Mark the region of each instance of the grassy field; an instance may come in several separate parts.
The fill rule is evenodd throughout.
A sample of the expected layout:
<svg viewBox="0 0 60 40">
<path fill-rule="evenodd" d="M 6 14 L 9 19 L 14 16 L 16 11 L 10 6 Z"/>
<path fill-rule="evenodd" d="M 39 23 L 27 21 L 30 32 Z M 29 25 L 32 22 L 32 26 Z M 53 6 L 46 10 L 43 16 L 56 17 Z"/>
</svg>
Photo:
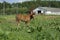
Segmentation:
<svg viewBox="0 0 60 40">
<path fill-rule="evenodd" d="M 16 24 L 15 17 L 15 15 L 0 15 L 0 40 L 60 40 L 60 16 L 54 16 L 48 15 L 50 16 L 40 15 L 36 15 L 34 20 L 32 19 L 28 28 L 26 25 L 26 24 L 23 23 L 25 22 L 21 22 L 19 28 Z M 17 30 L 17 28 L 18 28 L 18 29 Z"/>
</svg>

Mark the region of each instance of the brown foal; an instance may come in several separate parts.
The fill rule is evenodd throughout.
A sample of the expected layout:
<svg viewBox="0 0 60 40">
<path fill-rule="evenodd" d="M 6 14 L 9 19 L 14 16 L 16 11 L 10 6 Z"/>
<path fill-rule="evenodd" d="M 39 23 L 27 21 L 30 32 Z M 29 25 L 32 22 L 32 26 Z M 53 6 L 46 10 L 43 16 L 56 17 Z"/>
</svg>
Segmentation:
<svg viewBox="0 0 60 40">
<path fill-rule="evenodd" d="M 29 23 L 31 19 L 35 19 L 34 18 L 35 13 L 32 12 L 26 15 L 20 14 L 18 14 L 16 16 L 16 20 L 18 27 L 20 22 L 20 21 L 24 21 L 25 23 L 29 24 Z"/>
</svg>

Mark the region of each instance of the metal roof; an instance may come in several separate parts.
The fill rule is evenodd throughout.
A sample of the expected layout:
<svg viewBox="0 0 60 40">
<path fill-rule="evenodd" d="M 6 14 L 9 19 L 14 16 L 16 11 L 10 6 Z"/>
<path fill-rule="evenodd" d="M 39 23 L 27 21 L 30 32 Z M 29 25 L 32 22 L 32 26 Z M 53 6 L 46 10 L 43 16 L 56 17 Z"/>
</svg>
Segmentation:
<svg viewBox="0 0 60 40">
<path fill-rule="evenodd" d="M 41 9 L 53 12 L 60 12 L 60 8 L 56 8 L 48 7 L 38 7 L 38 9 Z"/>
</svg>

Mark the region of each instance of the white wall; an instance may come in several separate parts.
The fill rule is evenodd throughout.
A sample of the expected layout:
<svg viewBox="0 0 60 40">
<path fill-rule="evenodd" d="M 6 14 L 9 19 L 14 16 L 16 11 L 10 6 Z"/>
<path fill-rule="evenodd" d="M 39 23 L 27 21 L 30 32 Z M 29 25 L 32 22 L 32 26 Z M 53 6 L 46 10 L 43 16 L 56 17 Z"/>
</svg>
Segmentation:
<svg viewBox="0 0 60 40">
<path fill-rule="evenodd" d="M 52 12 L 52 14 L 56 15 L 60 15 L 60 12 Z"/>
<path fill-rule="evenodd" d="M 51 11 L 45 11 L 45 14 L 51 14 Z"/>
<path fill-rule="evenodd" d="M 41 12 L 42 13 L 43 13 L 42 9 Z"/>
<path fill-rule="evenodd" d="M 60 15 L 60 12 L 54 12 L 48 11 L 44 13 L 47 15 Z"/>
</svg>

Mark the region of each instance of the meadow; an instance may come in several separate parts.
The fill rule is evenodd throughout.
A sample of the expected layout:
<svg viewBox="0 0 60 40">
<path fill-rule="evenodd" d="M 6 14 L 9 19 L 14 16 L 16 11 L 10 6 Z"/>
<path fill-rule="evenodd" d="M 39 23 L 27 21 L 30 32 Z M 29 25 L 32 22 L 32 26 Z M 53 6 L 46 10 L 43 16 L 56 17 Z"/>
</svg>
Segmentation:
<svg viewBox="0 0 60 40">
<path fill-rule="evenodd" d="M 19 28 L 16 24 L 15 17 L 17 15 L 0 15 L 0 40 L 60 40 L 60 16 L 52 15 L 36 15 L 35 18 L 30 21 L 30 24 L 28 28 L 24 22 L 21 22 L 19 26 Z"/>
</svg>

